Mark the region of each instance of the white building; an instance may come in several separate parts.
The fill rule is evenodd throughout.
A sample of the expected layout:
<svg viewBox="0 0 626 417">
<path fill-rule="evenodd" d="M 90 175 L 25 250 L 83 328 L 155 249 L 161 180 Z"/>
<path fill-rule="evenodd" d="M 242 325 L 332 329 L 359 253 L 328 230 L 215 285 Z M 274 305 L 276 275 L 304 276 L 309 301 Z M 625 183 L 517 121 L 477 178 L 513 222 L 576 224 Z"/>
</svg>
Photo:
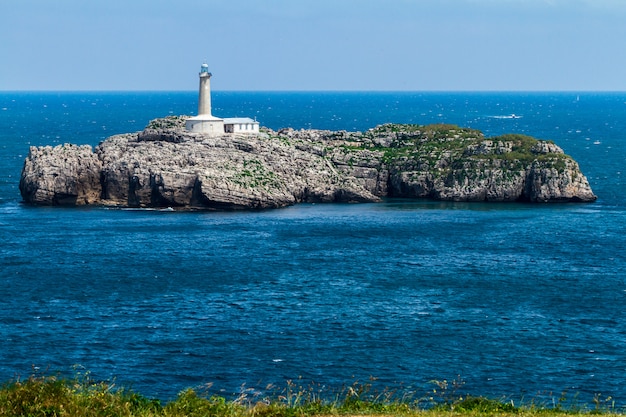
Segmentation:
<svg viewBox="0 0 626 417">
<path fill-rule="evenodd" d="M 187 119 L 185 123 L 186 130 L 193 132 L 203 133 L 217 136 L 226 133 L 259 133 L 259 122 L 250 118 L 223 118 L 216 117 L 211 114 L 211 102 L 210 79 L 212 75 L 208 70 L 208 66 L 205 62 L 201 67 L 199 75 L 200 82 L 199 87 L 198 115 Z"/>
<path fill-rule="evenodd" d="M 259 122 L 250 118 L 223 118 L 224 126 L 224 131 L 227 133 L 259 133 Z"/>
</svg>

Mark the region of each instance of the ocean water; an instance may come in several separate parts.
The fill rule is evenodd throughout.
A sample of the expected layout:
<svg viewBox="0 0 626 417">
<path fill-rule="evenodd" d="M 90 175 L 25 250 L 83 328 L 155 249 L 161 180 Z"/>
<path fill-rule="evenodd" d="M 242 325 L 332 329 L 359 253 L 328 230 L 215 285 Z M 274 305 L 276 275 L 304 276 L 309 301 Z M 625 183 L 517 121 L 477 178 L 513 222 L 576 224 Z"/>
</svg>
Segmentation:
<svg viewBox="0 0 626 417">
<path fill-rule="evenodd" d="M 344 93 L 214 92 L 213 113 L 220 116 L 251 116 L 274 130 L 282 127 L 363 130 L 384 122 L 421 123 L 447 122 L 479 129 L 487 134 L 522 133 L 553 140 L 578 161 L 599 200 L 591 204 L 469 204 L 400 200 L 358 205 L 300 205 L 279 210 L 256 212 L 173 212 L 87 208 L 37 208 L 21 205 L 18 187 L 20 171 L 29 146 L 71 143 L 96 145 L 109 135 L 142 129 L 151 118 L 196 112 L 196 93 L 20 93 L 0 92 L 0 381 L 31 374 L 34 370 L 71 375 L 76 365 L 98 379 L 115 381 L 149 396 L 170 399 L 183 389 L 212 383 L 212 390 L 229 396 L 244 387 L 262 390 L 269 384 L 285 386 L 288 379 L 334 388 L 375 377 L 377 386 L 410 391 L 419 396 L 432 388 L 428 381 L 461 378 L 463 394 L 547 399 L 563 393 L 591 404 L 594 394 L 611 395 L 617 406 L 626 406 L 626 201 L 624 182 L 626 151 L 626 93 Z"/>
</svg>

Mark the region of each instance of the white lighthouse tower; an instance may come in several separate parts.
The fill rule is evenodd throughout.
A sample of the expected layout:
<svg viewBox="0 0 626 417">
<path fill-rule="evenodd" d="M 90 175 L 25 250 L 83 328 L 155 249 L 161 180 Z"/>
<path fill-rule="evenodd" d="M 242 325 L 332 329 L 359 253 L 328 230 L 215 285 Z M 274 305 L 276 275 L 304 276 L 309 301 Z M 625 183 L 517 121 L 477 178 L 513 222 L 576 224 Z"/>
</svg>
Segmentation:
<svg viewBox="0 0 626 417">
<path fill-rule="evenodd" d="M 207 63 L 202 63 L 199 75 L 200 82 L 199 87 L 199 96 L 198 111 L 198 115 L 211 115 L 211 100 L 210 83 L 210 79 L 212 75 L 209 71 Z"/>
<path fill-rule="evenodd" d="M 209 71 L 207 63 L 202 63 L 199 75 L 199 88 L 198 115 L 190 118 L 186 120 L 186 130 L 194 132 L 205 133 L 216 135 L 220 135 L 224 134 L 224 120 L 220 118 L 212 116 L 211 111 L 211 100 L 210 79 L 212 75 Z"/>
</svg>

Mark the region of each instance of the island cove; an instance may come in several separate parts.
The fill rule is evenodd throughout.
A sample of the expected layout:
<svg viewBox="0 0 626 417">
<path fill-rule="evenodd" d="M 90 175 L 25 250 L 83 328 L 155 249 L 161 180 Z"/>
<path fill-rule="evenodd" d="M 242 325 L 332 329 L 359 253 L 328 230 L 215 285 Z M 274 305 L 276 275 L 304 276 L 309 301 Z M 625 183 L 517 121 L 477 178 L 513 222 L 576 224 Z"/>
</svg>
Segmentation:
<svg viewBox="0 0 626 417">
<path fill-rule="evenodd" d="M 59 205 L 63 206 L 96 205 L 120 207 L 231 210 L 279 208 L 303 202 L 375 202 L 385 198 L 422 198 L 446 201 L 481 202 L 591 202 L 597 199 L 577 163 L 552 142 L 515 134 L 487 138 L 477 130 L 442 124 L 424 126 L 392 124 L 382 125 L 363 132 L 282 129 L 278 131 L 263 128 L 257 133 L 216 135 L 185 130 L 186 117 L 171 116 L 151 121 L 143 131 L 109 137 L 96 147 L 69 145 L 31 147 L 22 171 L 19 188 L 25 203 L 36 205 Z"/>
</svg>

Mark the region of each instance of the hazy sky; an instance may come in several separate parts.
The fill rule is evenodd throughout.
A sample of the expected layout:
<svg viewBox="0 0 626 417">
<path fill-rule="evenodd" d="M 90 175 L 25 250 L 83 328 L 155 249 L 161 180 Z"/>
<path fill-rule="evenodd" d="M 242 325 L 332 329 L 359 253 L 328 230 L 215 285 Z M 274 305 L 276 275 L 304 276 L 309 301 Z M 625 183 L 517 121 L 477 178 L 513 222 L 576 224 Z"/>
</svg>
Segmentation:
<svg viewBox="0 0 626 417">
<path fill-rule="evenodd" d="M 626 0 L 123 0 L 0 0 L 0 90 L 196 90 L 199 67 L 206 60 L 213 74 L 213 90 L 603 90 L 626 91 Z"/>
</svg>

